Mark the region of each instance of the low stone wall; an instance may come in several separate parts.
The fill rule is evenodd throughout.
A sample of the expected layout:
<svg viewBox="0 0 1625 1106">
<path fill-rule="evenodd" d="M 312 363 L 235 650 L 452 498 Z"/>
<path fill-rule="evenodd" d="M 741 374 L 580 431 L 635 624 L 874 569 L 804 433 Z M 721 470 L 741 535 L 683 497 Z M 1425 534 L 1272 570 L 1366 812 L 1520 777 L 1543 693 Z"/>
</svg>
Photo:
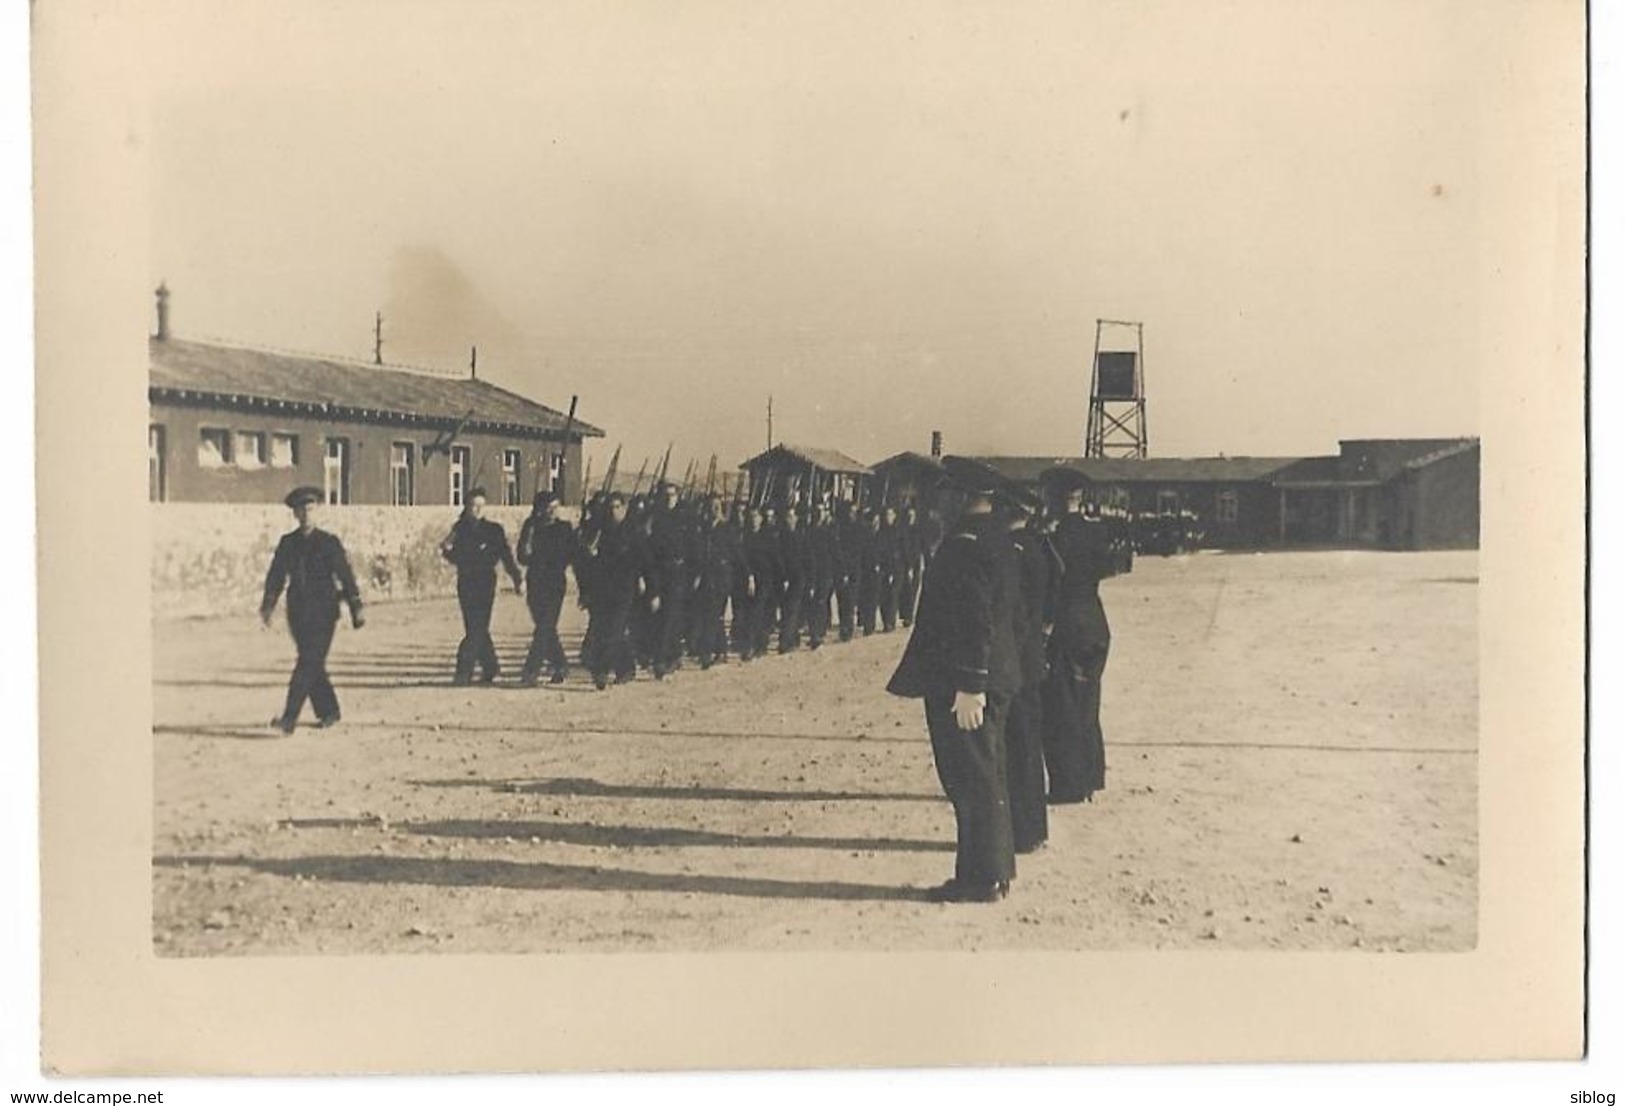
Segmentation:
<svg viewBox="0 0 1625 1106">
<path fill-rule="evenodd" d="M 165 503 L 152 505 L 152 614 L 157 621 L 254 613 L 261 600 L 265 576 L 280 537 L 295 526 L 291 512 L 283 505 Z M 439 546 L 457 517 L 455 509 L 444 507 L 326 506 L 319 525 L 342 539 L 366 603 L 448 596 L 455 593 L 455 571 L 439 554 Z M 529 507 L 489 507 L 485 516 L 502 523 L 514 544 Z"/>
</svg>

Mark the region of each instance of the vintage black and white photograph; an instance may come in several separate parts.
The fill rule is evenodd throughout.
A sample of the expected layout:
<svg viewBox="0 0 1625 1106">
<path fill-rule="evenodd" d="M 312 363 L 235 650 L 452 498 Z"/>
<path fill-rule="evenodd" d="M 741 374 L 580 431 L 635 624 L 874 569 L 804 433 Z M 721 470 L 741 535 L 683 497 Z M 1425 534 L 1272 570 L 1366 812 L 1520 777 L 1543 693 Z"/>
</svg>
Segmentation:
<svg viewBox="0 0 1625 1106">
<path fill-rule="evenodd" d="M 1472 126 L 1478 106 L 1457 27 L 1428 18 L 1381 43 L 1382 66 L 1354 42 L 1367 17 L 1351 7 L 1299 9 L 1303 34 L 1212 49 L 1235 12 L 1191 7 L 1174 23 L 1130 19 L 1123 10 L 962 7 L 933 20 L 885 20 L 826 55 L 834 10 L 723 7 L 482 23 L 451 7 L 431 11 L 436 33 L 365 40 L 371 8 L 326 12 L 294 63 L 229 28 L 208 56 L 188 56 L 151 105 L 148 373 L 154 738 L 152 942 L 161 957 L 750 950 L 1472 950 L 1478 934 L 1479 299 L 1463 278 L 1480 246 L 1486 162 Z M 484 59 L 447 86 L 432 63 L 442 50 Z"/>
</svg>

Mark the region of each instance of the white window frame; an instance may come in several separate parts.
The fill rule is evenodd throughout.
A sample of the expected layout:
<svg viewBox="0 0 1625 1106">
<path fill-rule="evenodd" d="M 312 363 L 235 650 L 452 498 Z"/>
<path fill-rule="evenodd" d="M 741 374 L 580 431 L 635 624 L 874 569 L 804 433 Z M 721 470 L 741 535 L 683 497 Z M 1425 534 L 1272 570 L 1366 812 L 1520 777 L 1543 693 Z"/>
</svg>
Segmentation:
<svg viewBox="0 0 1625 1106">
<path fill-rule="evenodd" d="M 232 463 L 243 469 L 256 470 L 266 467 L 267 462 L 266 449 L 267 444 L 265 432 L 260 431 L 238 431 L 232 433 Z"/>
<path fill-rule="evenodd" d="M 449 501 L 452 506 L 461 507 L 465 505 L 468 488 L 468 472 L 471 462 L 471 452 L 469 447 L 452 445 L 448 450 L 449 466 Z"/>
<path fill-rule="evenodd" d="M 272 431 L 269 436 L 269 449 L 267 459 L 269 467 L 277 469 L 292 469 L 298 467 L 299 435 L 287 432 Z M 287 443 L 287 461 L 278 461 L 278 443 Z"/>
<path fill-rule="evenodd" d="M 161 424 L 149 424 L 149 502 L 164 502 L 167 497 L 167 460 L 165 454 L 165 427 Z"/>
<path fill-rule="evenodd" d="M 234 437 L 231 431 L 225 428 L 204 426 L 199 428 L 198 463 L 200 468 L 211 469 L 219 469 L 229 466 L 232 462 L 232 449 Z M 218 445 L 212 456 L 206 455 L 205 445 L 213 441 Z"/>
<path fill-rule="evenodd" d="M 323 479 L 326 502 L 331 505 L 341 505 L 349 502 L 349 439 L 335 437 L 326 439 L 323 451 Z"/>
<path fill-rule="evenodd" d="M 391 504 L 397 506 L 410 506 L 415 504 L 415 484 L 413 468 L 415 449 L 413 443 L 405 441 L 395 441 L 391 443 L 390 462 L 390 484 Z M 397 461 L 397 450 L 403 459 Z M 404 497 L 402 486 L 404 480 Z"/>
<path fill-rule="evenodd" d="M 503 453 L 503 504 L 511 506 L 520 504 L 521 486 L 522 456 L 519 449 L 504 448 Z"/>
<path fill-rule="evenodd" d="M 1182 508 L 1182 497 L 1177 489 L 1158 489 L 1156 497 L 1156 510 L 1159 515 L 1167 511 L 1177 514 Z"/>
</svg>

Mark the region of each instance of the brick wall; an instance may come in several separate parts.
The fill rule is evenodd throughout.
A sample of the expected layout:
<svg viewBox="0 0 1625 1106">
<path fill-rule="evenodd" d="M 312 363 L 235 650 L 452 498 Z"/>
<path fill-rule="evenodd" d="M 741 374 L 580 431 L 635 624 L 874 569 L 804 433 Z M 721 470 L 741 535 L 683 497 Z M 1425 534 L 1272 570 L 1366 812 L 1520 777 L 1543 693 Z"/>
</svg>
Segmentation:
<svg viewBox="0 0 1625 1106">
<path fill-rule="evenodd" d="M 279 538 L 296 524 L 285 505 L 166 503 L 152 505 L 152 595 L 155 620 L 250 614 L 259 608 L 265 576 Z M 356 505 L 324 508 L 319 526 L 342 539 L 366 603 L 454 595 L 455 571 L 440 556 L 438 547 L 458 515 L 449 507 L 402 507 Z M 529 508 L 488 507 L 486 516 L 502 523 L 513 545 Z"/>
</svg>

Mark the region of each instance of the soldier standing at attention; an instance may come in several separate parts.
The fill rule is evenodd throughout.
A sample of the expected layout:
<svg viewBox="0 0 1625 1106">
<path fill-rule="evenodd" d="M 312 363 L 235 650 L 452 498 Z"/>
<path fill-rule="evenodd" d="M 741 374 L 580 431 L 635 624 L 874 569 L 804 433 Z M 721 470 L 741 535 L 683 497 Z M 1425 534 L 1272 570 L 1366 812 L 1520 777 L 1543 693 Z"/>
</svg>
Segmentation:
<svg viewBox="0 0 1625 1106">
<path fill-rule="evenodd" d="M 1110 645 L 1110 630 L 1098 590 L 1100 581 L 1114 574 L 1114 561 L 1105 524 L 1082 514 L 1088 478 L 1075 470 L 1059 466 L 1040 475 L 1057 509 L 1057 520 L 1051 540 L 1062 567 L 1054 607 L 1048 659 L 1049 667 L 1042 694 L 1042 730 L 1050 803 L 1078 803 L 1088 800 L 1105 785 L 1105 757 L 1100 717 L 1101 681 Z"/>
<path fill-rule="evenodd" d="M 888 505 L 884 510 L 881 525 L 877 534 L 879 609 L 883 631 L 889 633 L 895 631 L 902 587 L 903 553 L 903 540 L 895 508 Z"/>
<path fill-rule="evenodd" d="M 737 533 L 725 518 L 723 501 L 713 493 L 706 498 L 705 518 L 695 532 L 695 600 L 696 616 L 693 622 L 691 649 L 704 670 L 716 663 L 727 659 L 728 641 L 724 625 L 724 619 L 739 553 Z"/>
<path fill-rule="evenodd" d="M 454 684 L 464 686 L 471 684 L 475 667 L 481 668 L 481 683 L 491 684 L 501 670 L 490 633 L 490 622 L 496 589 L 496 567 L 499 561 L 508 573 L 516 594 L 522 594 L 521 575 L 500 522 L 482 518 L 488 497 L 481 487 L 470 492 L 462 514 L 441 546 L 442 556 L 458 569 L 457 592 L 466 631 L 457 651 Z"/>
<path fill-rule="evenodd" d="M 339 617 L 339 598 L 349 606 L 353 628 L 363 627 L 362 601 L 342 544 L 337 537 L 317 528 L 318 509 L 325 497 L 320 489 L 302 485 L 284 499 L 298 521 L 298 528 L 281 537 L 268 572 L 260 612 L 262 621 L 268 626 L 283 589 L 287 587 L 287 619 L 298 652 L 283 711 L 272 723 L 285 734 L 293 733 L 307 697 L 311 702 L 321 727 L 330 727 L 340 720 L 340 707 L 325 666 Z"/>
<path fill-rule="evenodd" d="M 926 535 L 915 506 L 911 501 L 905 508 L 901 524 L 899 545 L 902 565 L 900 582 L 899 619 L 904 627 L 911 626 L 913 618 L 925 563 Z"/>
<path fill-rule="evenodd" d="M 556 498 L 551 491 L 541 491 L 534 498 L 532 515 L 525 521 L 519 537 L 517 559 L 526 569 L 526 598 L 536 627 L 523 670 L 522 683 L 534 686 L 544 663 L 550 668 L 550 683 L 563 683 L 567 675 L 568 663 L 557 629 L 566 587 L 565 568 L 574 561 L 576 550 L 576 532 L 568 522 L 557 517 Z"/>
<path fill-rule="evenodd" d="M 1013 488 L 1010 495 L 1000 500 L 1000 512 L 1007 518 L 1016 558 L 1019 585 L 1014 616 L 1021 670 L 1021 688 L 1012 698 L 1006 736 L 1007 768 L 1015 851 L 1020 855 L 1042 848 L 1048 837 L 1045 764 L 1042 723 L 1042 687 L 1047 671 L 1047 620 L 1062 567 L 1037 517 L 1042 504 L 1038 497 L 1027 490 Z"/>
<path fill-rule="evenodd" d="M 1022 680 L 1013 619 L 1017 590 L 1015 556 L 1005 520 L 992 515 L 993 497 L 1008 485 L 988 466 L 953 456 L 943 462 L 949 481 L 965 495 L 964 511 L 941 545 L 923 587 L 917 620 L 901 661 L 886 689 L 892 694 L 924 700 L 926 721 L 939 778 L 956 816 L 957 847 L 954 877 L 927 893 L 933 901 L 991 903 L 1005 898 L 1016 869 L 1006 771 L 1005 727 L 1010 701 Z"/>
</svg>

